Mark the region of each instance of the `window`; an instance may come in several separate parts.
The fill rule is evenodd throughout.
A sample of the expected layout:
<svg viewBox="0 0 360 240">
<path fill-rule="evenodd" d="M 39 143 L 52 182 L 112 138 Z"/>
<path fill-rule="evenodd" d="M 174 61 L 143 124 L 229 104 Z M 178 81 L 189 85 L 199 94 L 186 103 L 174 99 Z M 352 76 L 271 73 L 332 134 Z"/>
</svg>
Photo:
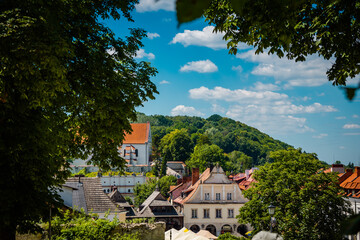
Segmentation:
<svg viewBox="0 0 360 240">
<path fill-rule="evenodd" d="M 216 209 L 216 218 L 222 218 L 221 209 Z"/>
<path fill-rule="evenodd" d="M 234 218 L 234 209 L 228 209 L 228 218 Z"/>
<path fill-rule="evenodd" d="M 216 193 L 216 200 L 221 200 L 221 196 L 220 193 Z"/>
<path fill-rule="evenodd" d="M 210 209 L 204 209 L 204 217 L 202 218 L 210 218 Z"/>
<path fill-rule="evenodd" d="M 205 200 L 210 200 L 210 193 L 205 193 Z"/>
<path fill-rule="evenodd" d="M 130 191 L 132 190 L 128 189 L 128 193 L 132 192 Z"/>
<path fill-rule="evenodd" d="M 227 193 L 227 200 L 232 200 L 232 193 Z"/>
<path fill-rule="evenodd" d="M 192 218 L 197 218 L 197 209 L 192 209 Z"/>
</svg>

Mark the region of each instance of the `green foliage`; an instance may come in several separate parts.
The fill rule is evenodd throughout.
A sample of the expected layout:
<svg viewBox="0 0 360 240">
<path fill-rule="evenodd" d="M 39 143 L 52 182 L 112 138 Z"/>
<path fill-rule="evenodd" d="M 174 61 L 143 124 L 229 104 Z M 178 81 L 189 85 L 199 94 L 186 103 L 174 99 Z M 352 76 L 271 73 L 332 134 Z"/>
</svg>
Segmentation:
<svg viewBox="0 0 360 240">
<path fill-rule="evenodd" d="M 189 135 L 188 131 L 186 129 L 182 129 L 180 130 L 176 129 L 166 135 L 161 139 L 160 148 L 162 154 L 163 160 L 168 161 L 185 161 L 190 158 L 190 154 L 192 151 L 192 142 Z"/>
<path fill-rule="evenodd" d="M 269 152 L 284 149 L 286 149 L 291 146 L 283 142 L 276 140 L 254 128 L 248 126 L 240 122 L 227 118 L 223 118 L 218 115 L 213 115 L 207 119 L 204 119 L 199 117 L 177 116 L 173 117 L 167 116 L 156 115 L 152 116 L 146 116 L 146 120 L 155 123 L 152 126 L 152 136 L 156 135 L 165 144 L 170 144 L 169 136 L 174 134 L 167 135 L 166 139 L 162 140 L 167 134 L 171 133 L 175 130 L 186 132 L 180 129 L 186 128 L 191 135 L 191 140 L 189 141 L 188 138 L 188 134 L 183 133 L 187 141 L 196 143 L 196 145 L 207 144 L 214 144 L 220 147 L 225 153 L 229 154 L 234 151 L 241 152 L 247 156 L 252 158 L 252 166 L 262 165 L 271 160 L 269 157 Z M 173 159 L 170 148 L 165 146 L 161 151 L 161 157 L 167 159 Z M 234 166 L 238 165 L 237 170 L 241 164 L 235 163 Z M 158 171 L 160 171 L 161 166 L 158 166 Z M 192 147 L 189 152 L 190 154 L 192 151 Z M 145 115 L 138 113 L 143 117 Z M 160 121 L 157 119 L 163 119 Z"/>
<path fill-rule="evenodd" d="M 88 173 L 84 176 L 87 177 L 97 177 L 98 173 L 99 172 L 91 172 L 89 173 Z"/>
<path fill-rule="evenodd" d="M 214 164 L 218 163 L 222 166 L 225 166 L 225 163 L 227 159 L 223 152 L 223 150 L 218 146 L 213 144 L 211 145 L 206 144 L 202 145 L 197 145 L 195 146 L 194 151 L 191 155 L 191 159 L 187 161 L 186 160 L 186 165 L 190 168 L 199 168 L 200 172 L 202 172 L 211 165 L 216 165 Z"/>
<path fill-rule="evenodd" d="M 179 24 L 199 18 L 203 11 L 207 22 L 215 27 L 215 32 L 225 32 L 224 38 L 231 54 L 236 54 L 239 42 L 254 46 L 257 54 L 266 51 L 270 54 L 277 54 L 280 58 L 285 56 L 296 61 L 305 61 L 308 55 L 317 54 L 327 60 L 334 59 L 332 67 L 327 70 L 328 79 L 335 85 L 346 85 L 347 78 L 355 78 L 360 72 L 360 49 L 358 40 L 360 36 L 359 25 L 360 11 L 360 3 L 356 1 L 341 0 L 335 1 L 319 1 L 315 0 L 307 1 L 278 0 L 268 1 L 232 0 L 203 0 L 193 1 L 177 0 L 177 14 Z M 353 99 L 355 91 L 359 89 L 360 87 L 350 88 L 345 88 L 348 99 Z"/>
<path fill-rule="evenodd" d="M 126 201 L 127 202 L 131 205 L 133 205 L 134 204 L 131 197 L 127 196 L 124 196 L 124 198 Z"/>
<path fill-rule="evenodd" d="M 216 239 L 221 240 L 244 240 L 247 238 L 241 237 L 237 237 L 233 235 L 232 234 L 227 232 L 228 233 L 226 233 L 219 235 L 220 236 Z"/>
<path fill-rule="evenodd" d="M 253 162 L 252 158 L 243 153 L 239 151 L 232 151 L 228 156 L 229 162 L 228 160 L 225 164 L 225 168 L 226 170 L 234 172 L 234 173 L 243 172 L 247 169 L 248 169 L 252 168 Z"/>
<path fill-rule="evenodd" d="M 257 181 L 251 188 L 244 192 L 244 196 L 250 200 L 240 209 L 240 213 L 237 217 L 241 223 L 249 223 L 257 230 L 269 230 L 270 216 L 267 209 L 270 204 L 276 205 L 275 217 L 277 222 L 274 231 L 279 233 L 286 239 L 342 239 L 342 235 L 340 231 L 340 224 L 347 217 L 346 214 L 350 213 L 349 203 L 342 198 L 341 191 L 342 191 L 337 183 L 337 178 L 335 174 L 327 174 L 318 171 L 322 165 L 314 154 L 303 153 L 299 150 L 291 149 L 273 152 L 270 156 L 275 162 L 266 164 L 254 173 L 253 177 Z"/>
<path fill-rule="evenodd" d="M 150 179 L 150 180 L 143 184 L 136 184 L 134 188 L 134 194 L 135 196 L 134 201 L 134 205 L 138 207 L 139 206 L 155 191 L 156 187 L 158 187 L 161 194 L 166 198 L 170 197 L 168 193 L 170 189 L 171 184 L 172 185 L 176 185 L 178 179 L 174 176 L 164 176 L 158 180 L 154 179 Z"/>
<path fill-rule="evenodd" d="M 126 220 L 127 223 L 148 223 L 150 224 L 155 223 L 155 218 L 153 217 L 151 218 L 135 218 Z"/>
<path fill-rule="evenodd" d="M 133 234 L 129 233 L 123 235 L 117 234 L 111 234 L 119 222 L 115 217 L 113 221 L 98 218 L 94 215 L 92 216 L 87 215 L 82 212 L 81 213 L 68 210 L 64 211 L 60 210 L 60 214 L 52 219 L 52 239 L 59 239 L 57 240 L 66 239 L 70 240 L 75 239 L 92 239 L 96 240 L 99 239 L 130 240 L 139 240 L 137 234 Z"/>
<path fill-rule="evenodd" d="M 147 35 L 144 30 L 131 28 L 129 36 L 123 39 L 115 37 L 114 33 L 102 23 L 105 18 L 132 20 L 130 14 L 137 2 L 136 0 L 117 1 L 67 0 L 41 1 L 5 0 L 0 3 L 0 135 L 0 174 L 6 181 L 0 181 L 0 216 L 0 234 L 7 233 L 15 236 L 15 229 L 27 231 L 43 215 L 48 213 L 49 206 L 57 204 L 60 200 L 56 190 L 70 174 L 67 159 L 86 158 L 91 156 L 91 163 L 107 170 L 110 166 L 121 168 L 125 167 L 125 161 L 118 155 L 118 147 L 123 142 L 125 132 L 131 132 L 129 119 L 134 121 L 136 117 L 135 108 L 154 96 L 157 91 L 150 79 L 157 71 L 147 62 L 135 60 L 136 52 L 142 46 L 141 39 Z"/>
</svg>

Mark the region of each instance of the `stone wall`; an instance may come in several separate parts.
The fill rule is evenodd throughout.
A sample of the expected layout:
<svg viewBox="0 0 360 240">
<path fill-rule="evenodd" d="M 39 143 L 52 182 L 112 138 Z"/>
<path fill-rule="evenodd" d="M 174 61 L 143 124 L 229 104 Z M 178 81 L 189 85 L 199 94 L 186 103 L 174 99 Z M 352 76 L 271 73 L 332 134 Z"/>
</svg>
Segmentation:
<svg viewBox="0 0 360 240">
<path fill-rule="evenodd" d="M 117 233 L 121 234 L 128 233 L 138 233 L 141 240 L 164 240 L 165 238 L 165 223 L 163 222 L 158 222 L 156 223 L 151 224 L 145 223 L 122 223 L 116 227 L 113 233 Z"/>
</svg>

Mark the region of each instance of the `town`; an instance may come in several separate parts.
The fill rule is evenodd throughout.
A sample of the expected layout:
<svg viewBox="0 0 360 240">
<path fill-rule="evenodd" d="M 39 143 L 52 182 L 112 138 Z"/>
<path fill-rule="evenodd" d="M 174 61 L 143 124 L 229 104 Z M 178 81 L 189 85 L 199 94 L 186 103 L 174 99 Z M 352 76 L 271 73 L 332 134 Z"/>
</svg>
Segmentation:
<svg viewBox="0 0 360 240">
<path fill-rule="evenodd" d="M 59 193 L 63 200 L 65 206 L 78 211 L 83 209 L 85 213 L 96 213 L 99 217 L 111 219 L 118 216 L 121 221 L 140 219 L 152 219 L 156 222 L 164 222 L 165 226 L 162 239 L 184 239 L 185 234 L 191 236 L 187 239 L 215 239 L 223 234 L 228 233 L 236 237 L 249 237 L 253 228 L 250 224 L 240 224 L 236 216 L 241 208 L 250 200 L 245 198 L 243 192 L 249 189 L 256 180 L 252 176 L 259 168 L 247 169 L 243 172 L 233 173 L 227 176 L 220 164 L 212 165 L 200 173 L 199 168 L 188 169 L 184 161 L 167 161 L 166 176 L 172 176 L 174 185 L 170 185 L 162 195 L 157 182 L 152 192 L 148 192 L 145 200 L 134 206 L 134 199 L 139 192 L 133 189 L 160 178 L 151 174 L 155 164 L 151 159 L 152 153 L 151 123 L 135 123 L 131 125 L 133 130 L 131 134 L 126 135 L 123 144 L 119 149 L 119 153 L 127 162 L 126 168 L 127 172 L 115 174 L 111 171 L 104 175 L 97 166 L 91 165 L 85 160 L 74 160 L 71 166 L 74 175 L 66 181 Z M 330 168 L 318 170 L 326 174 L 336 174 L 339 187 L 343 190 L 343 198 L 350 202 L 354 215 L 360 212 L 360 167 L 347 168 L 342 164 L 332 164 Z M 360 232 L 353 237 L 360 237 Z M 187 229 L 186 234 L 183 229 Z"/>
<path fill-rule="evenodd" d="M 269 1 L 247 0 L 0 0 L 0 240 L 246 240 L 360 240 L 360 0 L 308 1 L 276 0 Z"/>
</svg>

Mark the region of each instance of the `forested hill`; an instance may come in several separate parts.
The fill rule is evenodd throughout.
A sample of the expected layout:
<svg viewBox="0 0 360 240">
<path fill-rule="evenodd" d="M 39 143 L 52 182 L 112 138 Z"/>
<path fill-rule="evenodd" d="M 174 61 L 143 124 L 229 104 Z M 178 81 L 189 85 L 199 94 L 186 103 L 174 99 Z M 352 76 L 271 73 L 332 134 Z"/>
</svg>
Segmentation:
<svg viewBox="0 0 360 240">
<path fill-rule="evenodd" d="M 190 159 L 196 146 L 205 143 L 209 145 L 216 145 L 222 149 L 229 161 L 239 162 L 241 157 L 243 162 L 238 167 L 246 165 L 251 166 L 263 165 L 265 162 L 269 161 L 268 156 L 269 152 L 282 149 L 286 149 L 291 146 L 283 142 L 274 139 L 268 135 L 263 133 L 256 129 L 240 122 L 217 115 L 213 115 L 206 119 L 199 117 L 178 116 L 170 117 L 171 116 L 156 115 L 148 116 L 142 113 L 138 113 L 137 123 L 150 122 L 151 126 L 153 143 L 155 149 L 160 148 L 163 154 L 165 146 L 161 147 L 161 143 L 166 142 L 164 136 L 172 132 L 177 129 L 186 129 L 188 136 L 192 141 L 189 141 L 190 147 L 181 147 L 182 150 L 186 149 L 190 153 L 181 156 L 179 159 L 175 156 L 173 158 L 169 157 L 168 160 L 181 160 L 185 161 L 187 159 L 181 159 L 181 157 Z"/>
</svg>

